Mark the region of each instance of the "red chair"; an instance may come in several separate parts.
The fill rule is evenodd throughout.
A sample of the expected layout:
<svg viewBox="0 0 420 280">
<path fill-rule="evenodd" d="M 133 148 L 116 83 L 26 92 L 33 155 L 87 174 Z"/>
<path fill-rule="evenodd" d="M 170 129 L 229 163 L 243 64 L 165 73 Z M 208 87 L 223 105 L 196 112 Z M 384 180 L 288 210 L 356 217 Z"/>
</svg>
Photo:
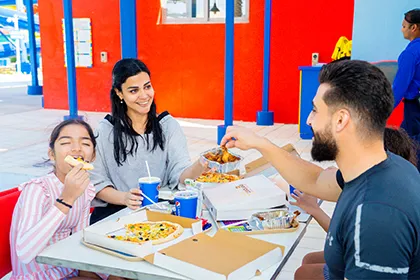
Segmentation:
<svg viewBox="0 0 420 280">
<path fill-rule="evenodd" d="M 14 192 L 19 191 L 17 187 L 15 188 L 11 188 L 13 189 L 6 190 L 2 192 L 0 192 L 0 197 L 7 195 Z"/>
<path fill-rule="evenodd" d="M 8 194 L 4 195 L 0 192 L 0 203 L 2 210 L 0 217 L 0 234 L 0 278 L 1 278 L 10 272 L 12 269 L 10 254 L 10 243 L 9 236 L 12 218 L 13 211 L 20 194 L 20 193 L 17 189 L 13 192 L 9 192 Z"/>
</svg>

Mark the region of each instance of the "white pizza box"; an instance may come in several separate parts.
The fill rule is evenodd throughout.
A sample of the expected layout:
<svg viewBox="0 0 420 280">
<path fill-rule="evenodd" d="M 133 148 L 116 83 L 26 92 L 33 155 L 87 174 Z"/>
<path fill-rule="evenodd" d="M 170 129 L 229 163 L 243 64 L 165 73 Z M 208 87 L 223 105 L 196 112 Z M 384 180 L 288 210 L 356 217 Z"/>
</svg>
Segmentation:
<svg viewBox="0 0 420 280">
<path fill-rule="evenodd" d="M 257 212 L 263 211 L 286 204 L 286 193 L 276 185 L 269 179 L 263 175 L 257 175 L 236 181 L 207 187 L 203 189 L 203 202 L 213 218 L 217 221 L 224 220 L 238 220 L 247 219 L 253 214 Z"/>
<path fill-rule="evenodd" d="M 212 238 L 204 233 L 199 234 L 182 241 L 174 245 L 161 250 L 144 258 L 147 262 L 193 279 L 205 279 L 220 280 L 224 279 L 235 280 L 240 280 L 249 279 L 259 274 L 264 270 L 273 265 L 281 261 L 284 253 L 284 247 L 236 233 L 229 232 L 224 230 L 219 230 Z"/>
<path fill-rule="evenodd" d="M 202 222 L 192 219 L 156 212 L 145 210 L 141 210 L 122 217 L 121 217 L 116 220 L 111 220 L 97 223 L 84 229 L 83 234 L 83 241 L 86 243 L 95 245 L 103 248 L 108 249 L 138 257 L 143 257 L 163 248 L 170 246 L 185 239 L 202 232 Z M 185 229 L 181 236 L 171 241 L 158 245 L 154 245 L 150 242 L 143 243 L 142 245 L 109 238 L 108 239 L 107 234 L 121 235 L 125 234 L 124 224 L 144 222 L 145 221 L 166 221 L 176 223 L 180 225 Z"/>
</svg>

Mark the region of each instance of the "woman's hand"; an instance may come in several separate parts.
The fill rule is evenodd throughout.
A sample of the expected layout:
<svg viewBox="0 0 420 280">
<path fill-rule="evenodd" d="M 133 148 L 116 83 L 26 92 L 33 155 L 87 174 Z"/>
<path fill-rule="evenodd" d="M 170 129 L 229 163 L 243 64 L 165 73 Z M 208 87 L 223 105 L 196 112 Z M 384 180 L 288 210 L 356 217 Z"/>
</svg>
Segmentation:
<svg viewBox="0 0 420 280">
<path fill-rule="evenodd" d="M 143 199 L 142 192 L 137 188 L 132 188 L 134 189 L 130 189 L 130 191 L 125 193 L 124 200 L 124 204 L 131 209 L 134 210 L 138 209 L 142 204 Z"/>
<path fill-rule="evenodd" d="M 202 174 L 202 173 L 212 171 L 214 172 L 215 171 L 215 167 L 214 169 L 210 169 L 209 167 L 209 163 L 206 161 L 205 161 L 200 157 L 201 158 L 197 160 L 197 164 L 198 164 L 200 169 L 200 173 L 196 178 Z"/>
<path fill-rule="evenodd" d="M 190 179 L 194 180 L 200 176 L 203 173 L 211 170 L 208 166 L 208 162 L 204 161 L 200 158 L 189 167 L 184 170 L 180 177 L 180 183 L 184 184 L 186 179 Z"/>
</svg>

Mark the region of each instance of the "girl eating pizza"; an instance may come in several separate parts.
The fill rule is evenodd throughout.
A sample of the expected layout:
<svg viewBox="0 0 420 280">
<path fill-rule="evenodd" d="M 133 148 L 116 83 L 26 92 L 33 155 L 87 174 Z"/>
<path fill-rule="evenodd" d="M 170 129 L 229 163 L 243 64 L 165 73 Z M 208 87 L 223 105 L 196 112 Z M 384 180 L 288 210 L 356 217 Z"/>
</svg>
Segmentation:
<svg viewBox="0 0 420 280">
<path fill-rule="evenodd" d="M 86 122 L 79 120 L 68 120 L 61 123 L 53 130 L 50 138 L 48 156 L 55 164 L 54 171 L 47 175 L 30 181 L 19 186 L 21 193 L 14 210 L 10 232 L 11 257 L 13 270 L 11 279 L 65 279 L 69 278 L 90 279 L 102 279 L 97 275 L 90 272 L 79 271 L 71 268 L 56 267 L 37 263 L 34 258 L 47 247 L 85 228 L 88 224 L 91 202 L 95 195 L 95 188 L 91 183 L 83 162 L 90 162 L 94 160 L 96 141 L 91 128 Z M 68 156 L 79 159 L 77 166 L 72 166 L 64 159 Z"/>
</svg>

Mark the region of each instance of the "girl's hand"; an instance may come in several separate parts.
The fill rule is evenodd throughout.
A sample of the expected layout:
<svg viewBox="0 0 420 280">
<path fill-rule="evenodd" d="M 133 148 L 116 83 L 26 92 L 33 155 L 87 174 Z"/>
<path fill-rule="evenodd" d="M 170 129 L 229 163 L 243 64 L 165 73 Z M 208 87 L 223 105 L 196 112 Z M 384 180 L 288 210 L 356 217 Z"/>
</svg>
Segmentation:
<svg viewBox="0 0 420 280">
<path fill-rule="evenodd" d="M 87 171 L 82 169 L 83 164 L 78 164 L 77 166 L 73 167 L 71 171 L 65 176 L 64 187 L 60 197 L 64 200 L 63 201 L 71 205 L 84 193 L 87 187 L 90 183 L 89 174 Z"/>
<path fill-rule="evenodd" d="M 317 198 L 303 193 L 298 190 L 295 190 L 291 195 L 296 201 L 297 202 L 290 201 L 289 200 L 290 204 L 295 205 L 299 207 L 309 214 L 313 214 L 316 210 L 320 209 L 319 205 L 318 204 Z"/>
</svg>

